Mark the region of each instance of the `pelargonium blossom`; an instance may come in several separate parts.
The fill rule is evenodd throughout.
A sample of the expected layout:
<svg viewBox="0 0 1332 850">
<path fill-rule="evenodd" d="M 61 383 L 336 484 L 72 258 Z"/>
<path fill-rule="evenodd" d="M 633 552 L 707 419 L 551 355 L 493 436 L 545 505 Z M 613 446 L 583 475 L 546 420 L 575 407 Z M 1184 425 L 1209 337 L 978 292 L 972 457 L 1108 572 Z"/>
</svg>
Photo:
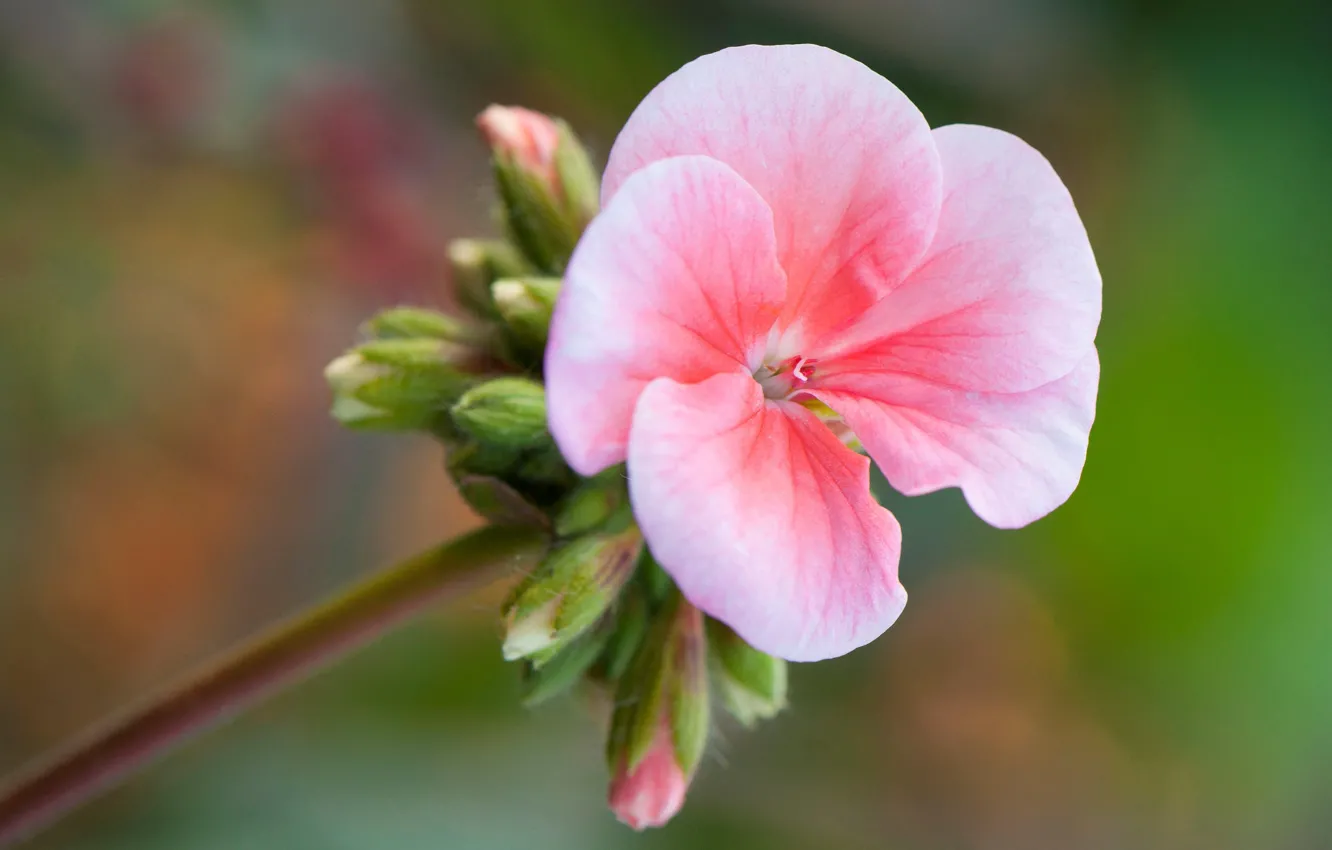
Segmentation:
<svg viewBox="0 0 1332 850">
<path fill-rule="evenodd" d="M 1000 528 L 1022 527 L 1062 505 L 1078 484 L 1094 414 L 1099 368 L 1094 339 L 1101 311 L 1101 279 L 1083 226 L 1062 180 L 1039 153 L 1011 134 L 975 125 L 931 127 L 903 93 L 865 66 L 828 49 L 809 46 L 738 47 L 700 58 L 663 81 L 636 109 L 613 146 L 603 181 L 602 207 L 573 254 L 553 319 L 545 364 L 551 430 L 572 468 L 588 476 L 625 461 L 634 511 L 651 551 L 689 600 L 761 650 L 795 661 L 839 656 L 876 638 L 899 616 L 907 598 L 898 578 L 901 528 L 869 492 L 870 457 L 896 489 L 909 496 L 957 486 L 979 517 Z"/>
</svg>

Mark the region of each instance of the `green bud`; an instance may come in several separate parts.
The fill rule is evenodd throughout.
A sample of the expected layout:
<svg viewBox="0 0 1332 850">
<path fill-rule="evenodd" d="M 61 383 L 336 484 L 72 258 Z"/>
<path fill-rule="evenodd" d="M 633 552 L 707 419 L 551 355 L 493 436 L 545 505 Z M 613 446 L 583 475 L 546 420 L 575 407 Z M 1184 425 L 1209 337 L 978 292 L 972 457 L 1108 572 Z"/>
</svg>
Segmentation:
<svg viewBox="0 0 1332 850">
<path fill-rule="evenodd" d="M 459 239 L 451 243 L 447 249 L 452 272 L 453 289 L 460 304 L 475 315 L 489 319 L 499 317 L 492 299 L 491 286 L 499 278 L 521 277 L 535 271 L 515 246 L 504 240 Z"/>
<path fill-rule="evenodd" d="M 553 444 L 547 426 L 545 392 L 541 383 L 526 378 L 504 377 L 485 382 L 468 390 L 451 409 L 452 419 L 461 431 L 481 443 L 516 450 L 531 449 Z"/>
<path fill-rule="evenodd" d="M 492 107 L 478 121 L 492 146 L 495 176 L 507 231 L 525 256 L 539 269 L 550 274 L 561 274 L 584 228 L 597 211 L 599 184 L 587 153 L 568 125 L 535 113 Z"/>
<path fill-rule="evenodd" d="M 623 465 L 617 465 L 591 478 L 581 480 L 561 503 L 555 517 L 555 529 L 558 536 L 567 537 L 596 529 L 604 523 L 620 508 L 628 503 L 626 472 Z"/>
<path fill-rule="evenodd" d="M 785 707 L 787 690 L 787 670 L 785 661 L 754 649 L 736 633 L 719 621 L 708 619 L 707 630 L 713 681 L 718 687 L 723 703 L 731 714 L 745 726 L 752 727 L 757 721 L 773 717 Z"/>
<path fill-rule="evenodd" d="M 570 643 L 594 624 L 610 607 L 631 575 L 642 548 L 642 536 L 636 527 L 630 527 L 618 533 L 586 535 L 567 542 L 551 551 L 535 572 L 516 587 L 504 605 L 505 638 L 503 652 L 506 659 L 545 657 Z"/>
<path fill-rule="evenodd" d="M 707 647 L 702 614 L 676 591 L 659 610 L 649 631 L 620 683 L 608 738 L 607 755 L 612 771 L 632 773 L 653 746 L 663 716 L 668 723 L 676 762 L 686 777 L 691 776 L 697 767 L 705 749 L 710 722 L 707 669 Z"/>
<path fill-rule="evenodd" d="M 365 343 L 333 361 L 325 370 L 325 377 L 334 395 L 332 415 L 349 428 L 405 430 L 431 428 L 475 379 L 468 373 L 474 366 L 471 351 L 438 339 L 391 339 Z"/>
<path fill-rule="evenodd" d="M 386 309 L 376 314 L 363 325 L 363 332 L 367 337 L 378 340 L 423 338 L 443 340 L 460 343 L 474 342 L 478 335 L 476 331 L 454 317 L 429 309 L 405 306 Z"/>
<path fill-rule="evenodd" d="M 557 278 L 524 277 L 499 279 L 492 284 L 492 296 L 493 302 L 511 337 L 518 353 L 531 359 L 540 359 L 546 346 L 553 309 L 562 282 Z"/>
<path fill-rule="evenodd" d="M 544 513 L 529 502 L 509 484 L 497 477 L 467 474 L 460 477 L 457 482 L 459 493 L 472 509 L 492 524 L 547 527 L 549 523 Z"/>
</svg>

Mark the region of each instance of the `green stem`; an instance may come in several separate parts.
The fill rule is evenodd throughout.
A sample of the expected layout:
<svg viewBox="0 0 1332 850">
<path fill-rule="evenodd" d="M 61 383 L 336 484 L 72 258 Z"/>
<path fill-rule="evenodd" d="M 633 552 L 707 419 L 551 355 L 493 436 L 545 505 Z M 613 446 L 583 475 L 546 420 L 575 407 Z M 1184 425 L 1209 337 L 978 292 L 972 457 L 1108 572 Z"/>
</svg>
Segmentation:
<svg viewBox="0 0 1332 850">
<path fill-rule="evenodd" d="M 541 555 L 547 543 L 545 535 L 537 530 L 491 526 L 462 536 L 374 574 L 311 611 L 293 618 L 109 723 L 91 731 L 55 755 L 32 766 L 0 790 L 0 848 L 18 841 L 132 773 L 193 734 L 233 717 L 239 711 L 383 634 L 430 604 L 457 595 L 495 579 Z"/>
</svg>

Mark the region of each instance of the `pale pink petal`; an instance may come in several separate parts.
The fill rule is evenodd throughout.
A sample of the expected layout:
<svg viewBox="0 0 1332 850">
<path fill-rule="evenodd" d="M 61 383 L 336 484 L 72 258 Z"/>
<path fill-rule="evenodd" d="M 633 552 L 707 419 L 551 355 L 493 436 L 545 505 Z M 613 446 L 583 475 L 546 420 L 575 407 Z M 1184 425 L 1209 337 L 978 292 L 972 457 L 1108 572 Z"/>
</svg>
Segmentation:
<svg viewBox="0 0 1332 850">
<path fill-rule="evenodd" d="M 663 826 L 677 814 L 684 802 L 689 782 L 676 760 L 671 727 L 668 717 L 663 716 L 653 744 L 634 771 L 630 772 L 623 763 L 618 766 L 610 786 L 608 804 L 620 821 L 636 830 Z"/>
<path fill-rule="evenodd" d="M 1068 373 L 1092 347 L 1101 312 L 1101 280 L 1089 241 L 1069 193 L 1045 157 L 1014 136 L 991 128 L 957 125 L 934 131 L 944 170 L 944 201 L 935 239 L 919 269 L 871 310 L 834 345 L 842 356 L 820 351 L 824 371 L 900 372 L 967 390 L 1011 393 L 1036 388 Z"/>
<path fill-rule="evenodd" d="M 941 170 L 927 121 L 900 90 L 861 63 L 820 46 L 738 46 L 699 58 L 664 80 L 640 104 L 621 132 L 611 152 L 603 184 L 603 199 L 612 199 L 630 175 L 650 162 L 682 154 L 706 154 L 733 166 L 770 204 L 775 214 L 778 254 L 790 280 L 790 297 L 781 325 L 793 327 L 790 347 L 798 347 L 868 307 L 913 267 L 930 242 L 939 208 Z"/>
<path fill-rule="evenodd" d="M 635 404 L 645 384 L 660 376 L 693 383 L 721 372 L 749 373 L 756 365 L 785 293 L 785 279 L 776 260 L 771 212 L 761 197 L 727 165 L 704 157 L 683 157 L 657 163 L 635 174 L 588 228 L 571 259 L 552 322 L 545 364 L 550 428 L 569 464 L 586 476 L 623 460 Z"/>
<path fill-rule="evenodd" d="M 901 530 L 893 516 L 873 499 L 868 488 L 869 461 L 845 448 L 813 414 L 796 403 L 765 401 L 757 384 L 747 375 L 723 374 L 691 386 L 661 378 L 643 391 L 634 419 L 628 462 L 630 491 L 634 509 L 651 551 L 693 605 L 727 624 L 758 649 L 794 661 L 808 661 L 841 655 L 876 638 L 895 621 L 907 599 L 897 577 Z"/>
<path fill-rule="evenodd" d="M 1099 370 L 1095 348 L 1069 374 L 1044 386 L 1014 395 L 960 390 L 907 375 L 852 376 L 839 390 L 819 389 L 812 393 L 843 416 L 895 489 L 910 496 L 953 486 L 961 487 L 970 506 L 984 520 L 1000 528 L 1017 528 L 1044 516 L 1066 501 L 1078 484 L 1086 455 L 1089 433 L 1094 419 Z"/>
</svg>

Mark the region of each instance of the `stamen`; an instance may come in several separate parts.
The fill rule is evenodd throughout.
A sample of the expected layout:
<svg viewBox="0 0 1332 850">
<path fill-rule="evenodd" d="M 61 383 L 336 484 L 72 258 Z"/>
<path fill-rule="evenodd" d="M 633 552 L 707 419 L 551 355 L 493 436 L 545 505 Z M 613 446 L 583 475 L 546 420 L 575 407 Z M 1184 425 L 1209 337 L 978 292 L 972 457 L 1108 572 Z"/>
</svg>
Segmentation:
<svg viewBox="0 0 1332 850">
<path fill-rule="evenodd" d="M 801 382 L 807 382 L 811 376 L 803 371 L 807 368 L 812 371 L 817 364 L 817 360 L 800 357 L 794 367 L 792 372 L 794 377 Z"/>
</svg>

